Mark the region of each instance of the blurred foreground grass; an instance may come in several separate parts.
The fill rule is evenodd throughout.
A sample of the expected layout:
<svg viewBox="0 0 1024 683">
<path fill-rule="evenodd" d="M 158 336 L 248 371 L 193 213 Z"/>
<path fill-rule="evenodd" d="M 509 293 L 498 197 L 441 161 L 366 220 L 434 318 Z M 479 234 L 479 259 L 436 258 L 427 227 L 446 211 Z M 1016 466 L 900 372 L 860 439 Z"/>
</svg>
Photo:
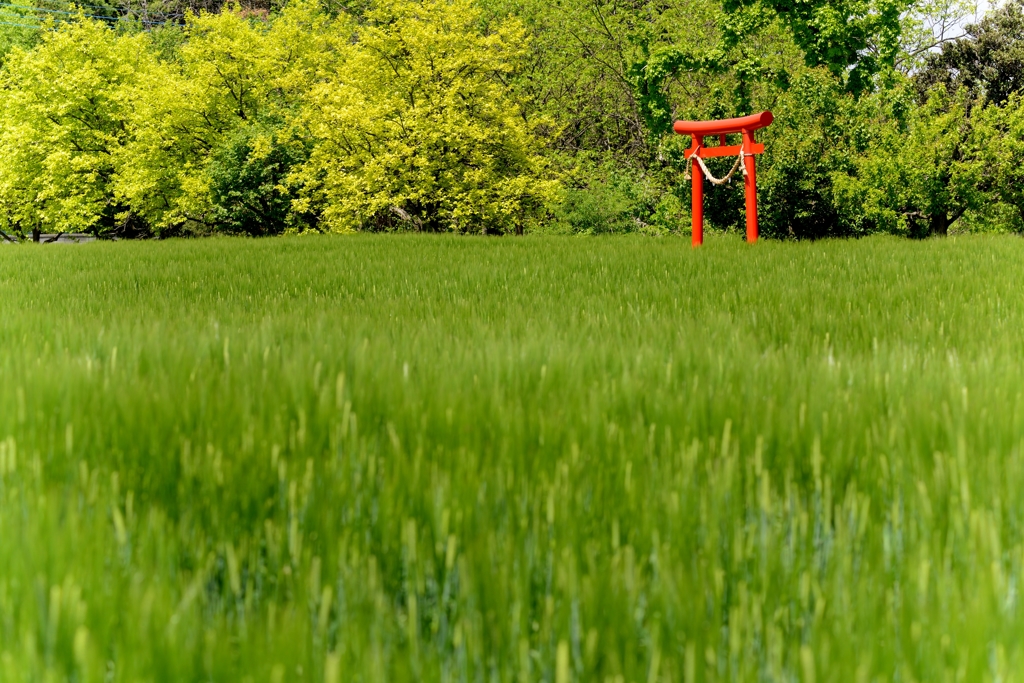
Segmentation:
<svg viewBox="0 0 1024 683">
<path fill-rule="evenodd" d="M 357 237 L 0 247 L 0 681 L 488 681 L 612 681 L 1012 681 L 1024 670 L 1024 241 L 1014 238 L 745 245 L 721 238 L 694 252 L 682 240 Z"/>
</svg>

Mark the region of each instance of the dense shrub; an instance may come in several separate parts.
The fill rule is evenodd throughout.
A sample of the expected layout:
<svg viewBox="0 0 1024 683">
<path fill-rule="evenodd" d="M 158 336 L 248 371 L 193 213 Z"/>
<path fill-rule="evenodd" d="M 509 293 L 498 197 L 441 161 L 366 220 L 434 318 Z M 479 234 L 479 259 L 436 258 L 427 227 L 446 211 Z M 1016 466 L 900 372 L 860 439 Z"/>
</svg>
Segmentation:
<svg viewBox="0 0 1024 683">
<path fill-rule="evenodd" d="M 760 187 L 761 229 L 766 236 L 808 238 L 857 235 L 867 230 L 858 216 L 836 202 L 835 176 L 849 169 L 858 144 L 858 125 L 852 113 L 859 105 L 853 96 L 842 91 L 838 82 L 822 72 L 812 72 L 794 80 L 791 88 L 780 97 L 775 108 L 776 122 L 761 134 L 767 153 L 761 157 Z"/>
<path fill-rule="evenodd" d="M 985 187 L 980 181 L 974 143 L 972 105 L 963 91 L 951 95 L 940 85 L 922 107 L 909 106 L 910 90 L 895 90 L 886 94 L 886 102 L 878 102 L 879 119 L 871 130 L 866 151 L 855 158 L 853 172 L 843 178 L 838 190 L 847 215 L 859 211 L 868 229 L 916 237 L 943 235 L 970 210 L 982 207 L 986 201 Z"/>
<path fill-rule="evenodd" d="M 1024 103 L 1020 94 L 1016 93 L 1009 96 L 1004 106 L 988 106 L 977 112 L 974 130 L 977 161 L 972 179 L 979 184 L 981 189 L 990 189 L 992 198 L 1008 210 L 1002 213 L 996 223 L 996 227 L 1024 233 Z"/>
<path fill-rule="evenodd" d="M 286 228 L 302 229 L 315 226 L 315 222 L 293 210 L 293 196 L 286 184 L 289 173 L 307 159 L 308 151 L 299 143 L 283 143 L 273 135 L 251 127 L 244 127 L 239 129 L 211 154 L 205 172 L 208 178 L 213 223 L 223 232 L 253 235 L 268 235 L 277 233 Z"/>
</svg>

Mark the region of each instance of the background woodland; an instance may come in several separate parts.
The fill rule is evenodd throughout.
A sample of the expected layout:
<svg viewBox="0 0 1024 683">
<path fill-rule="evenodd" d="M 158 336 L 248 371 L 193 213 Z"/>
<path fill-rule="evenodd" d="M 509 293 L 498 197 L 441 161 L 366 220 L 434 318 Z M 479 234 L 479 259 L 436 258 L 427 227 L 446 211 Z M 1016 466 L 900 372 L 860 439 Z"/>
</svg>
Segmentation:
<svg viewBox="0 0 1024 683">
<path fill-rule="evenodd" d="M 0 2 L 0 230 L 13 239 L 39 232 L 82 232 L 121 237 L 333 231 L 443 231 L 498 234 L 637 232 L 656 234 L 689 230 L 689 188 L 683 177 L 688 139 L 671 133 L 672 120 L 730 117 L 770 109 L 777 121 L 760 135 L 768 150 L 759 160 L 762 234 L 779 238 L 815 238 L 887 233 L 916 237 L 970 231 L 1024 231 L 1024 80 L 1024 2 L 1013 0 L 978 19 L 962 3 L 901 0 L 389 0 L 262 2 L 226 6 L 212 0 L 70 5 L 57 0 Z M 740 230 L 743 218 L 742 182 L 707 190 L 707 217 L 713 230 Z M 732 159 L 710 164 L 714 172 L 725 172 Z"/>
</svg>

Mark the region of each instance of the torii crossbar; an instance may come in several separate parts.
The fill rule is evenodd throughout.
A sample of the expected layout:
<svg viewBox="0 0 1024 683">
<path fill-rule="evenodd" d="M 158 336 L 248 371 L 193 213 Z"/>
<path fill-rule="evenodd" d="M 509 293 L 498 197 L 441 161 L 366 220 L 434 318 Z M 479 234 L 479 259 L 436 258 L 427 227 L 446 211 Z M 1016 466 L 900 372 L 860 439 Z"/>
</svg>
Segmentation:
<svg viewBox="0 0 1024 683">
<path fill-rule="evenodd" d="M 690 135 L 692 139 L 691 146 L 687 151 L 687 160 L 692 163 L 692 245 L 697 246 L 703 244 L 703 159 L 734 156 L 741 160 L 745 181 L 746 219 L 746 240 L 752 243 L 758 239 L 756 171 L 755 155 L 764 153 L 764 145 L 755 142 L 754 132 L 769 125 L 774 121 L 773 113 L 765 112 L 744 117 L 714 121 L 676 121 L 673 127 L 675 132 L 682 135 Z M 742 144 L 729 146 L 726 142 L 726 135 L 742 133 Z M 709 147 L 704 144 L 704 136 L 719 136 L 719 145 Z"/>
</svg>

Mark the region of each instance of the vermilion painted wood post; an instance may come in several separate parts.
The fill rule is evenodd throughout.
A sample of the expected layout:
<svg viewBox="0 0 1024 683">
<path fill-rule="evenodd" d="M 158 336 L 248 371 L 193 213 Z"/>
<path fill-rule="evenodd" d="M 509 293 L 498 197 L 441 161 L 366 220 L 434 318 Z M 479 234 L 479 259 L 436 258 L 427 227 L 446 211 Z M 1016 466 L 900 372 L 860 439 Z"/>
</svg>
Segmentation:
<svg viewBox="0 0 1024 683">
<path fill-rule="evenodd" d="M 746 236 L 748 242 L 756 242 L 758 235 L 756 172 L 755 154 L 763 153 L 765 147 L 755 141 L 754 132 L 769 125 L 775 120 L 772 113 L 767 111 L 756 115 L 718 121 L 676 121 L 673 127 L 676 133 L 691 136 L 691 145 L 687 152 L 687 158 L 691 159 L 692 193 L 692 244 L 697 246 L 703 243 L 703 173 L 697 159 L 743 155 L 742 163 L 745 170 Z M 726 135 L 742 133 L 742 145 L 726 146 Z M 719 145 L 714 147 L 704 147 L 704 136 L 719 135 Z"/>
<path fill-rule="evenodd" d="M 743 144 L 744 152 L 743 161 L 745 174 L 746 238 L 749 244 L 757 241 L 759 235 L 758 226 L 757 192 L 756 179 L 756 159 L 753 154 L 746 151 L 753 147 L 753 133 L 745 130 L 743 134 Z"/>
<path fill-rule="evenodd" d="M 692 164 L 691 175 L 693 180 L 692 184 L 691 201 L 692 225 L 692 245 L 697 246 L 701 245 L 703 241 L 703 178 L 702 171 L 696 158 L 689 162 Z"/>
</svg>

